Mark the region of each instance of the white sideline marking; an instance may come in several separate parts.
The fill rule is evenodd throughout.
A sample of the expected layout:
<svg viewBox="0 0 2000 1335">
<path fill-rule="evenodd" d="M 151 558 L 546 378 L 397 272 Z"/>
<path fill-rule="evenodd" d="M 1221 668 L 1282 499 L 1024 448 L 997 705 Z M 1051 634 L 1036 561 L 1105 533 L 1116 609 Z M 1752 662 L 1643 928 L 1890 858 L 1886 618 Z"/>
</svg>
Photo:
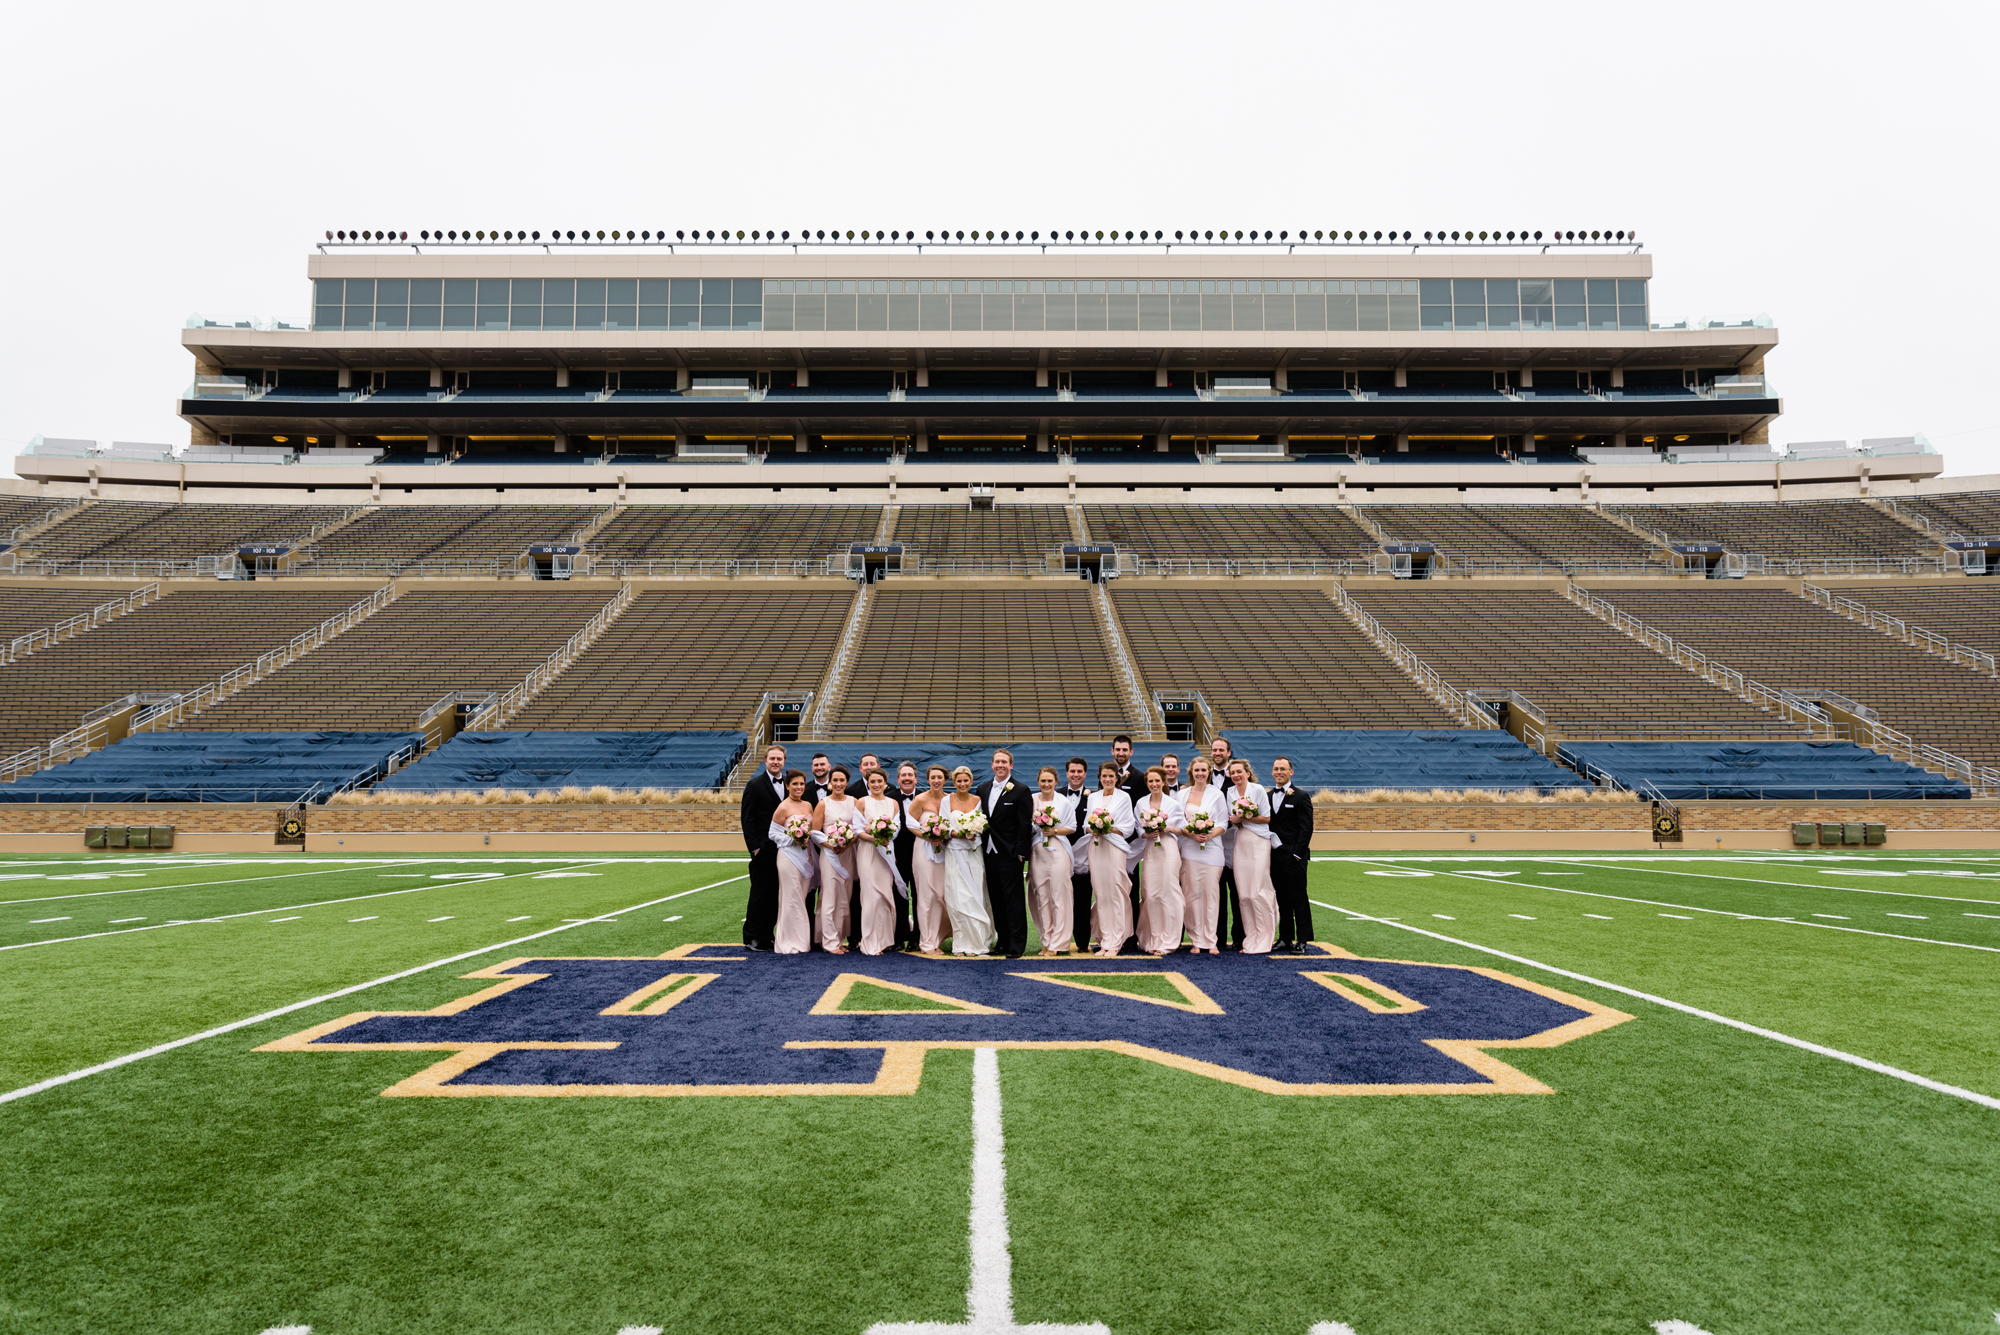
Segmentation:
<svg viewBox="0 0 2000 1335">
<path fill-rule="evenodd" d="M 554 871 L 539 874 L 533 879 L 549 879 L 602 876 L 602 873 L 574 871 Z"/>
<path fill-rule="evenodd" d="M 295 872 L 283 875 L 237 878 L 204 882 L 164 884 L 99 891 L 83 892 L 0 902 L 0 906 L 71 899 L 220 886 L 250 885 L 266 881 L 335 874 L 351 869 L 347 867 L 332 867 L 310 872 Z M 170 870 L 191 869 L 208 869 L 210 864 L 177 864 L 164 869 Z M 407 862 L 383 865 L 413 865 Z"/>
<path fill-rule="evenodd" d="M 1906 877 L 1907 872 L 1866 869 L 1827 868 L 1816 868 L 1819 875 L 1841 875 L 1875 877 Z"/>
<path fill-rule="evenodd" d="M 517 938 L 470 950 L 248 1017 L 0 1094 L 0 1105 L 202 1041 L 389 983 L 568 930 L 569 923 Z M 642 903 L 622 912 L 630 912 L 747 879 L 747 875 L 741 875 Z"/>
<path fill-rule="evenodd" d="M 1795 890 L 1835 889 L 1846 893 L 1941 900 L 1948 902 L 1996 903 L 2000 902 L 1963 897 L 1928 894 L 1922 892 L 1870 888 L 1840 884 L 1823 885 L 1812 883 L 1678 870 L 1661 867 L 1638 867 L 1606 866 L 1598 869 L 1679 876 L 1696 879 L 1706 879 L 1775 886 Z"/>
<path fill-rule="evenodd" d="M 523 913 L 520 917 L 507 919 L 508 922 L 525 922 L 536 915 L 529 913 Z"/>
<path fill-rule="evenodd" d="M 1632 997 L 1794 1047 L 2000 1111 L 2000 1098 L 1957 1087 L 1876 1061 L 1635 989 L 1423 928 L 1374 917 L 1317 900 L 1310 901 L 1318 906 L 1399 928 Z"/>
<path fill-rule="evenodd" d="M 1389 869 L 1369 870 L 1364 872 L 1365 875 L 1387 877 L 1430 877 L 1435 873 L 1413 869 L 1398 869 Z M 1331 861 L 1335 859 L 1325 859 Z"/>
<path fill-rule="evenodd" d="M 1096 1322 L 1070 1325 L 1050 1323 L 1016 1324 L 1011 1291 L 1011 1259 L 1006 1212 L 1004 1149 L 997 1051 L 989 1046 L 974 1049 L 973 1092 L 973 1148 L 970 1218 L 970 1267 L 966 1322 L 877 1323 L 869 1327 L 866 1335 L 941 1335 L 945 1332 L 969 1332 L 973 1335 L 1004 1335 L 1011 1332 L 1039 1332 L 1045 1335 L 1109 1335 L 1106 1325 Z"/>
<path fill-rule="evenodd" d="M 1852 920 L 1846 915 L 1839 915 L 1823 913 L 1812 913 L 1812 917 L 1844 921 Z"/>
<path fill-rule="evenodd" d="M 427 879 L 482 879 L 505 875 L 505 873 L 497 872 L 449 872 L 447 873 L 431 874 Z"/>
<path fill-rule="evenodd" d="M 2000 919 L 2000 915 L 1967 912 L 1962 916 L 1967 916 L 1985 919 Z"/>
<path fill-rule="evenodd" d="M 1602 915 L 1591 913 L 1586 913 L 1581 916 L 1594 919 L 1610 921 L 1615 919 L 1607 915 Z"/>
<path fill-rule="evenodd" d="M 1650 1323 L 1657 1335 L 1709 1335 L 1709 1333 L 1691 1323 L 1675 1319 Z"/>
</svg>

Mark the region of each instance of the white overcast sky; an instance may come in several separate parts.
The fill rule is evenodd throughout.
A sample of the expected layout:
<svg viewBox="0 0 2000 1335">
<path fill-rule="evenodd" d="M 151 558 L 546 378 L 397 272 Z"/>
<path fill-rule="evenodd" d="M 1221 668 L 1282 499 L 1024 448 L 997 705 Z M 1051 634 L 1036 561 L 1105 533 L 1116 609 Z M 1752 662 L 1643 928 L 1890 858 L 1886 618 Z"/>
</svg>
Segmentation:
<svg viewBox="0 0 2000 1335">
<path fill-rule="evenodd" d="M 307 318 L 309 244 L 329 228 L 1164 228 L 1635 229 L 1655 258 L 1654 318 L 1769 313 L 1783 340 L 1766 368 L 1787 406 L 1773 443 L 1926 433 L 1956 475 L 2000 472 L 2000 402 L 1991 391 L 2000 286 L 1987 262 L 1995 194 L 1994 7 L 1988 4 L 1093 4 L 427 4 L 35 5 L 11 11 L 5 107 L 5 396 L 0 398 L 0 458 L 37 435 L 186 443 L 174 405 L 193 368 L 177 337 L 190 312 Z"/>
</svg>

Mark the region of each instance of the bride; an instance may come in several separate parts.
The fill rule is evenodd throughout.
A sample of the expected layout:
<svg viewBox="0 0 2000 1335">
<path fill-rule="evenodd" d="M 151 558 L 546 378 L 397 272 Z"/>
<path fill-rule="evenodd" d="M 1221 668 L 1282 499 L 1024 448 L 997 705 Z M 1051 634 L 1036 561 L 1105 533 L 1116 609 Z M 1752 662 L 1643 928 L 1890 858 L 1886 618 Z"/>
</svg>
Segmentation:
<svg viewBox="0 0 2000 1335">
<path fill-rule="evenodd" d="M 989 954 L 997 935 L 986 893 L 982 835 L 975 834 L 955 834 L 946 848 L 944 903 L 952 926 L 952 950 L 955 955 L 973 956 Z M 951 773 L 955 790 L 945 801 L 945 815 L 954 819 L 964 816 L 984 817 L 983 804 L 973 791 L 974 773 L 967 766 L 960 766 Z"/>
</svg>

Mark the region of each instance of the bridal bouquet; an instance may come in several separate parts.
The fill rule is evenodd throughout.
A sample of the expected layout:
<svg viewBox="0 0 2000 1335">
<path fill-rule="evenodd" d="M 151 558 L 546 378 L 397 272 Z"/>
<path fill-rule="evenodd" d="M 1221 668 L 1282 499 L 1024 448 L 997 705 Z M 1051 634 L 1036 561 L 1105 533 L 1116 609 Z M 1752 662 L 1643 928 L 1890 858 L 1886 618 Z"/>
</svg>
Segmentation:
<svg viewBox="0 0 2000 1335">
<path fill-rule="evenodd" d="M 1139 813 L 1138 823 L 1142 833 L 1151 837 L 1153 844 L 1158 847 L 1161 837 L 1168 831 L 1167 814 L 1163 809 L 1155 809 L 1142 806 Z"/>
<path fill-rule="evenodd" d="M 784 823 L 783 830 L 787 837 L 797 844 L 806 844 L 810 830 L 810 816 L 801 813 L 790 818 Z"/>
<path fill-rule="evenodd" d="M 1213 834 L 1215 830 L 1215 819 L 1205 810 L 1198 810 L 1188 815 L 1185 822 L 1185 832 L 1191 836 L 1204 836 Z"/>
<path fill-rule="evenodd" d="M 894 816 L 883 815 L 874 817 L 867 821 L 864 829 L 867 836 L 878 847 L 890 847 L 898 831 L 898 822 Z"/>
<path fill-rule="evenodd" d="M 1247 818 L 1254 817 L 1258 814 L 1258 807 L 1255 801 L 1245 798 L 1237 798 L 1231 804 L 1232 817 L 1239 821 Z"/>
<path fill-rule="evenodd" d="M 1110 811 L 1105 809 L 1092 811 L 1086 821 L 1086 827 L 1092 835 L 1101 837 L 1113 835 L 1116 831 L 1115 821 Z"/>
<path fill-rule="evenodd" d="M 1046 832 L 1058 827 L 1059 819 L 1055 805 L 1050 804 L 1035 808 L 1032 816 L 1033 824 L 1045 832 L 1043 846 L 1048 848 L 1053 846 L 1053 842 Z"/>
<path fill-rule="evenodd" d="M 843 818 L 828 823 L 823 832 L 824 845 L 831 851 L 837 853 L 843 851 L 855 842 L 858 833 L 853 825 L 847 820 Z"/>
<path fill-rule="evenodd" d="M 950 819 L 950 832 L 954 838 L 977 841 L 987 831 L 988 819 L 983 811 L 975 811 L 953 813 Z"/>
<path fill-rule="evenodd" d="M 918 819 L 915 833 L 921 838 L 936 843 L 949 839 L 951 832 L 947 818 L 940 811 L 933 811 L 925 814 Z"/>
</svg>

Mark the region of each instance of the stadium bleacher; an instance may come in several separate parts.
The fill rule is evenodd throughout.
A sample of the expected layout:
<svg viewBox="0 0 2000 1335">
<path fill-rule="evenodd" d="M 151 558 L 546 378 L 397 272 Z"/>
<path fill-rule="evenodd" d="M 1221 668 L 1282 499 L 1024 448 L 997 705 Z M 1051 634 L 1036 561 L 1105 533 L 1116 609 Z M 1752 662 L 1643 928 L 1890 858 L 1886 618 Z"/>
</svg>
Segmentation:
<svg viewBox="0 0 2000 1335">
<path fill-rule="evenodd" d="M 125 515 L 107 523 L 105 540 L 89 546 L 84 531 L 95 512 L 108 504 L 123 508 L 130 503 L 107 502 L 79 511 L 28 542 L 36 554 L 51 558 L 61 551 L 63 559 L 122 561 L 185 560 L 200 556 L 233 552 L 239 544 L 284 542 L 301 538 L 319 524 L 337 517 L 342 511 L 333 507 L 294 505 L 181 504 L 169 507 L 138 525 L 124 526 Z"/>
<path fill-rule="evenodd" d="M 1173 505 L 1083 505 L 1090 542 L 1111 542 L 1151 560 L 1351 560 L 1380 547 L 1374 536 L 1339 509 L 1331 506 Z"/>
<path fill-rule="evenodd" d="M 1604 772 L 1623 785 L 1678 801 L 1733 799 L 1758 800 L 1927 800 L 1968 798 L 1971 792 L 1964 782 L 1938 775 L 1850 742 L 1751 742 L 1728 744 L 1577 742 L 1559 748 L 1564 761 L 1587 773 Z"/>
<path fill-rule="evenodd" d="M 1154 590 L 1116 587 L 1112 601 L 1141 679 L 1154 691 L 1198 689 L 1225 727 L 1451 727 L 1448 716 L 1383 654 L 1319 590 L 1276 588 Z"/>
<path fill-rule="evenodd" d="M 1351 598 L 1453 685 L 1462 690 L 1516 691 L 1544 712 L 1563 738 L 1598 735 L 1668 737 L 1679 734 L 1764 736 L 1767 730 L 1797 731 L 1657 654 L 1550 590 L 1439 586 L 1428 583 L 1350 589 Z"/>
<path fill-rule="evenodd" d="M 1947 583 L 1876 585 L 1840 592 L 1874 611 L 1900 618 L 1909 625 L 1989 653 L 2000 655 L 2000 581 L 1985 579 L 1957 579 Z"/>
<path fill-rule="evenodd" d="M 416 727 L 420 713 L 451 691 L 509 690 L 559 648 L 611 599 L 603 589 L 533 586 L 504 590 L 410 591 L 349 631 L 184 724 L 188 729 L 219 730 L 343 728 L 404 729 Z M 100 630 L 78 641 L 84 644 L 107 633 Z"/>
<path fill-rule="evenodd" d="M 379 789 L 423 792 L 501 789 L 534 791 L 563 787 L 605 785 L 616 789 L 661 788 L 714 788 L 721 783 L 744 748 L 746 736 L 742 730 L 689 730 L 625 731 L 592 729 L 575 731 L 515 730 L 460 732 L 425 757 L 375 785 Z"/>
<path fill-rule="evenodd" d="M 0 786 L 0 802 L 191 802 L 294 803 L 310 796 L 319 801 L 335 789 L 364 781 L 381 773 L 392 754 L 414 751 L 424 740 L 417 732 L 173 732 L 140 733 L 84 756 Z"/>
<path fill-rule="evenodd" d="M 133 692 L 182 692 L 203 686 L 347 608 L 357 600 L 354 590 L 281 590 L 246 586 L 179 590 L 93 630 L 0 669 L 0 755 L 39 745 L 78 727 L 84 714 Z M 303 726 L 281 721 L 280 727 Z"/>
<path fill-rule="evenodd" d="M 1644 562 L 1658 551 L 1632 533 L 1589 509 L 1573 505 L 1442 505 L 1400 504 L 1364 507 L 1363 513 L 1400 542 L 1431 542 L 1450 557 L 1480 562 Z"/>
<path fill-rule="evenodd" d="M 81 559 L 169 514 L 177 507 L 161 503 L 104 501 L 76 508 L 49 528 L 23 543 L 24 552 L 44 559 L 62 561 Z"/>
<path fill-rule="evenodd" d="M 1929 517 L 1933 523 L 1966 536 L 1984 536 L 2000 534 L 2000 492 L 1989 491 L 1915 497 L 1897 497 L 1897 507 Z"/>
<path fill-rule="evenodd" d="M 63 499 L 32 496 L 0 496 L 0 541 L 4 541 L 15 528 L 40 521 L 51 510 L 67 502 Z"/>
<path fill-rule="evenodd" d="M 88 614 L 96 607 L 119 596 L 124 590 L 120 588 L 94 588 L 37 586 L 0 586 L 0 642 L 10 642 L 16 637 L 49 628 L 71 617 Z"/>
<path fill-rule="evenodd" d="M 864 631 L 837 714 L 834 735 L 874 727 L 889 735 L 917 738 L 977 735 L 1094 737 L 1131 727 L 1119 682 L 1099 626 L 1095 601 L 1086 587 L 1030 588 L 995 586 L 976 589 L 896 588 L 892 583 L 876 586 Z"/>
<path fill-rule="evenodd" d="M 782 506 L 633 506 L 623 509 L 592 538 L 591 545 L 600 560 L 635 562 L 681 560 L 777 560 L 822 558 L 851 542 L 873 542 L 881 525 L 882 507 L 877 505 Z"/>
<path fill-rule="evenodd" d="M 1923 555 L 1929 545 L 1924 536 L 1874 507 L 1858 501 L 1801 501 L 1797 502 L 1611 506 L 1642 529 L 1664 531 L 1671 541 L 1717 542 L 1730 550 L 1783 559 L 1912 557 Z"/>
<path fill-rule="evenodd" d="M 770 590 L 717 586 L 643 591 L 576 665 L 537 695 L 511 723 L 521 729 L 652 729 L 740 727 L 765 690 L 802 691 L 818 687 L 841 635 L 855 595 L 846 588 Z"/>
<path fill-rule="evenodd" d="M 914 545 L 922 561 L 973 559 L 1033 559 L 1064 543 L 1075 541 L 1066 509 L 1059 505 L 1012 505 L 977 511 L 965 505 L 905 505 L 898 508 L 890 541 Z"/>
<path fill-rule="evenodd" d="M 1782 591 L 1706 586 L 1668 590 L 1622 588 L 1606 595 L 1613 605 L 1772 688 L 1795 690 L 1810 697 L 1815 690 L 1831 690 L 1878 712 L 1883 721 L 1923 742 L 1985 765 L 2000 763 L 2000 683 Z"/>
<path fill-rule="evenodd" d="M 509 506 L 396 506 L 380 508 L 329 534 L 316 543 L 318 567 L 472 563 L 503 561 L 519 556 L 530 542 L 564 542 L 594 519 L 605 507 L 564 505 L 517 505 Z"/>
<path fill-rule="evenodd" d="M 1506 732 L 1493 730 L 1391 729 L 1229 729 L 1232 755 L 1249 759 L 1260 777 L 1268 772 L 1271 759 L 1281 755 L 1292 761 L 1296 783 L 1309 789 L 1362 790 L 1385 789 L 1510 790 L 1533 787 L 1545 793 L 1558 789 L 1588 787 L 1587 781 L 1572 770 L 1557 765 Z"/>
</svg>

